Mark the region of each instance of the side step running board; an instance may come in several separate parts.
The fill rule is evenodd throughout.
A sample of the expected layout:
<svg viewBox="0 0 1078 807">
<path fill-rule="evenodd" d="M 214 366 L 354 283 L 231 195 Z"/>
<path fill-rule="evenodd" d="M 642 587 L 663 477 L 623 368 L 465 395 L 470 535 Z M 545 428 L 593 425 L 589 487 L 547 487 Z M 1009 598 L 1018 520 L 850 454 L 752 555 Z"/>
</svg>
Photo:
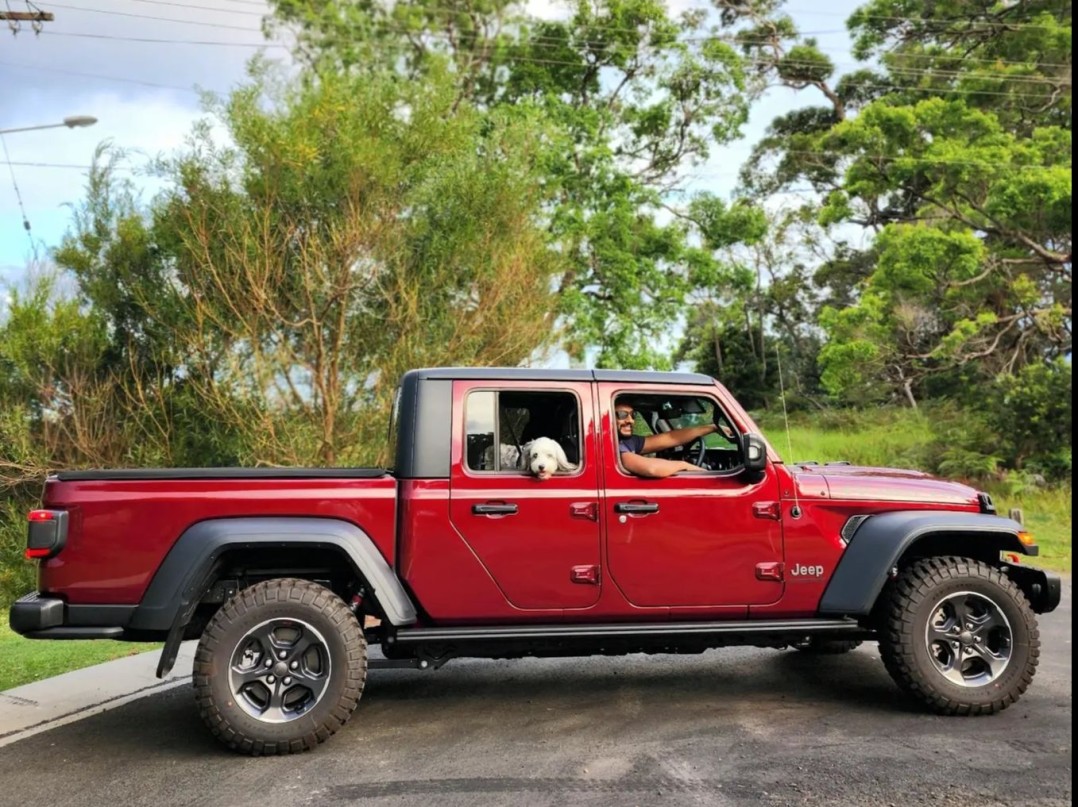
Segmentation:
<svg viewBox="0 0 1078 807">
<path fill-rule="evenodd" d="M 454 642 L 565 639 L 597 639 L 612 638 L 713 636 L 727 634 L 738 634 L 863 633 L 864 629 L 855 621 L 848 619 L 791 619 L 787 620 L 750 620 L 707 622 L 680 622 L 578 625 L 478 626 L 402 629 L 385 637 L 388 643 L 402 645 Z"/>
</svg>

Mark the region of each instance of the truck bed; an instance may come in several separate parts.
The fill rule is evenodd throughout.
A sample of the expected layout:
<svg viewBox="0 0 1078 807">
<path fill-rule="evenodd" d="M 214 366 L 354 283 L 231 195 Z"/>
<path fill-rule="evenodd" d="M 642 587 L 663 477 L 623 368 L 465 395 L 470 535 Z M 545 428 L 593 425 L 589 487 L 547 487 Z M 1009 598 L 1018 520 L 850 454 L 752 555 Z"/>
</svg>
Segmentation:
<svg viewBox="0 0 1078 807">
<path fill-rule="evenodd" d="M 114 469 L 60 472 L 47 478 L 43 507 L 67 511 L 70 519 L 64 552 L 40 563 L 38 590 L 44 594 L 58 592 L 71 604 L 138 604 L 153 575 L 177 540 L 191 527 L 206 520 L 251 517 L 309 517 L 335 519 L 356 525 L 370 537 L 389 564 L 394 564 L 396 549 L 397 478 L 383 469 L 359 468 L 195 468 L 187 469 Z"/>
<path fill-rule="evenodd" d="M 233 467 L 214 467 L 207 468 L 100 469 L 71 471 L 61 471 L 54 476 L 61 481 L 145 480 L 194 479 L 278 479 L 377 478 L 386 476 L 388 471 L 378 468 L 302 468 L 268 467 L 247 468 Z"/>
</svg>

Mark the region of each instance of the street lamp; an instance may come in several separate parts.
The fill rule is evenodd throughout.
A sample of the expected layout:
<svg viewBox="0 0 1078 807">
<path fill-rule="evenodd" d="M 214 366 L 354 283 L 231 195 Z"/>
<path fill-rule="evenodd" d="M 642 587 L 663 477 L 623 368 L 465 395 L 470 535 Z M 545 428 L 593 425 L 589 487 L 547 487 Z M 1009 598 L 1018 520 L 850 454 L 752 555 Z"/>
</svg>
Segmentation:
<svg viewBox="0 0 1078 807">
<path fill-rule="evenodd" d="M 0 135 L 12 133 L 61 127 L 74 128 L 87 127 L 94 124 L 98 121 L 94 116 L 69 116 L 64 118 L 62 122 L 58 123 L 6 129 L 0 129 Z"/>
</svg>

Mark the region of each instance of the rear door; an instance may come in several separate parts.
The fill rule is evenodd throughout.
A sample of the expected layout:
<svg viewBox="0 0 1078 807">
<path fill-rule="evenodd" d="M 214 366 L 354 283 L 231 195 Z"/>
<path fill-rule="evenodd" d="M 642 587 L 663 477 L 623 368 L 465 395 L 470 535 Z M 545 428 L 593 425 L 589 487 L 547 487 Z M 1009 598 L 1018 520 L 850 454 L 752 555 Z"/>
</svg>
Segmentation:
<svg viewBox="0 0 1078 807">
<path fill-rule="evenodd" d="M 597 445 L 591 384 L 585 383 L 457 381 L 454 385 L 453 440 L 450 504 L 450 521 L 513 606 L 523 609 L 581 609 L 597 603 L 601 591 Z M 514 456 L 524 444 L 538 436 L 556 439 L 575 469 L 561 471 L 544 481 L 518 468 Z"/>
</svg>

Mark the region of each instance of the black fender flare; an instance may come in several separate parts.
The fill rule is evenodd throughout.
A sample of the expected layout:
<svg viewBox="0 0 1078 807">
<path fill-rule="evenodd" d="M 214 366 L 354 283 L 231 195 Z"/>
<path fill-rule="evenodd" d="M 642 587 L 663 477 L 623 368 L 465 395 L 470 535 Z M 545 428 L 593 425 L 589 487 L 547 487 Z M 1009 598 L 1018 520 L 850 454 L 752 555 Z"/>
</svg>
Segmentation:
<svg viewBox="0 0 1078 807">
<path fill-rule="evenodd" d="M 330 547 L 341 551 L 365 579 L 391 625 L 400 626 L 415 623 L 417 612 L 398 578 L 368 534 L 352 523 L 337 519 L 306 517 L 254 517 L 213 519 L 191 525 L 175 542 L 158 569 L 127 625 L 129 629 L 141 631 L 169 631 L 157 673 L 159 678 L 165 676 L 174 663 L 183 631 L 200 601 L 212 584 L 222 556 L 229 549 L 263 547 Z"/>
<path fill-rule="evenodd" d="M 1036 547 L 1028 547 L 1019 540 L 1018 533 L 1024 529 L 1022 525 L 1011 519 L 986 514 L 946 511 L 894 511 L 869 517 L 859 525 L 853 534 L 821 598 L 819 609 L 820 615 L 869 615 L 893 568 L 905 552 L 925 535 L 944 533 L 954 535 L 993 537 L 999 550 L 1036 555 Z"/>
</svg>

